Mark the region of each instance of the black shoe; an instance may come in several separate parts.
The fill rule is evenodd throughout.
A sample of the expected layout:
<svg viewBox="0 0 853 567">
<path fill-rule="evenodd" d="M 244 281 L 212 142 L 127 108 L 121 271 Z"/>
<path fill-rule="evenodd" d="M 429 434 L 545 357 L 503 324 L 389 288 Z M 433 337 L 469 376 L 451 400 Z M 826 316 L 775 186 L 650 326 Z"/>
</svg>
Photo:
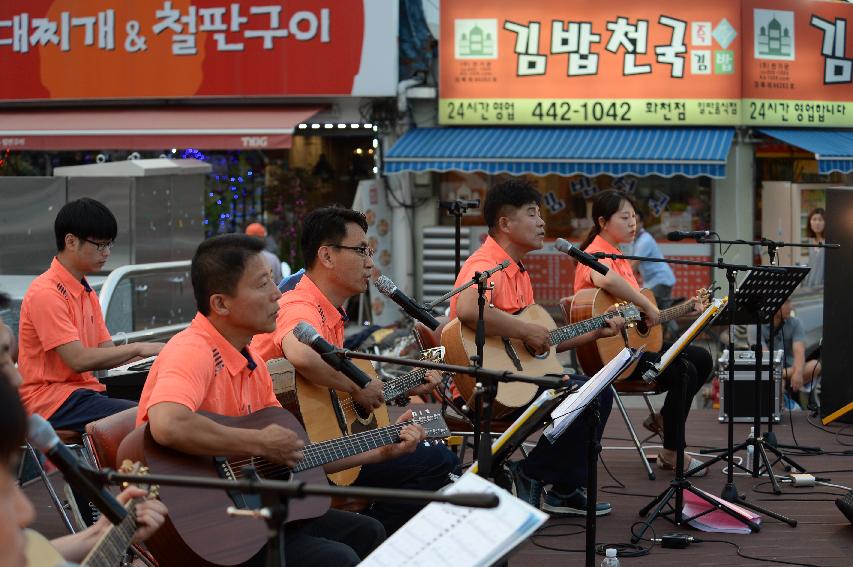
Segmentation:
<svg viewBox="0 0 853 567">
<path fill-rule="evenodd" d="M 521 469 L 521 465 L 522 461 L 507 461 L 505 465 L 511 482 L 511 491 L 514 496 L 536 508 L 539 509 L 543 488 L 543 484 L 539 481 L 526 476 Z"/>
<path fill-rule="evenodd" d="M 559 493 L 552 489 L 546 492 L 542 509 L 547 512 L 553 515 L 568 516 L 585 516 L 587 505 L 587 494 L 585 488 L 579 488 L 567 495 Z M 596 502 L 596 516 L 601 516 L 609 514 L 612 510 L 611 504 L 605 502 Z"/>
</svg>

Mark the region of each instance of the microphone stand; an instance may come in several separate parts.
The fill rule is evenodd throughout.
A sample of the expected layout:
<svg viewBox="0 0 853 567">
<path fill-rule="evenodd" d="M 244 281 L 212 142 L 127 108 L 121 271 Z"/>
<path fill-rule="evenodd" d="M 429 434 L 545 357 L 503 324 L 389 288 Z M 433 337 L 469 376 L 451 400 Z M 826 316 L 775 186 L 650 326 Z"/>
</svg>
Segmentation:
<svg viewBox="0 0 853 567">
<path fill-rule="evenodd" d="M 144 475 L 126 474 L 110 469 L 95 470 L 83 467 L 84 474 L 101 487 L 107 484 L 120 485 L 124 483 L 147 485 L 181 486 L 214 490 L 237 491 L 250 494 L 259 494 L 264 507 L 259 510 L 228 510 L 229 515 L 264 519 L 268 529 L 267 567 L 283 567 L 285 563 L 284 554 L 284 534 L 289 499 L 313 496 L 323 496 L 417 503 L 443 502 L 461 506 L 480 508 L 496 508 L 500 502 L 494 494 L 464 493 L 446 495 L 439 492 L 361 487 L 343 487 L 296 482 L 259 479 L 253 466 L 243 467 L 243 473 L 247 473 L 248 480 L 233 480 L 188 476 L 148 474 Z"/>
<path fill-rule="evenodd" d="M 482 388 L 481 401 L 483 405 L 483 426 L 478 444 L 479 448 L 479 457 L 478 474 L 485 478 L 491 478 L 492 457 L 490 443 L 490 422 L 492 413 L 490 406 L 493 400 L 493 393 L 491 398 L 483 384 L 492 385 L 496 394 L 498 382 L 524 382 L 551 389 L 557 389 L 565 385 L 561 378 L 542 376 L 530 376 L 504 371 L 491 370 L 475 365 L 472 356 L 472 366 L 451 365 L 423 360 L 408 359 L 378 355 L 343 349 L 339 349 L 336 354 L 342 357 L 354 359 L 360 359 L 437 370 L 443 372 L 466 374 L 478 379 L 478 388 Z"/>
<path fill-rule="evenodd" d="M 732 325 L 729 332 L 729 374 L 728 381 L 730 394 L 725 401 L 728 418 L 728 443 L 725 457 L 728 471 L 727 482 L 721 494 L 722 499 L 748 508 L 761 514 L 767 515 L 795 527 L 797 522 L 780 514 L 748 502 L 740 495 L 734 482 L 733 472 L 734 468 L 734 434 L 733 403 L 734 381 L 734 333 Z M 720 258 L 715 262 L 665 259 L 597 252 L 593 256 L 601 258 L 634 260 L 660 262 L 672 264 L 701 266 L 725 270 L 728 286 L 729 308 L 733 313 L 737 311 L 738 300 L 736 280 L 738 271 L 755 271 L 780 274 L 785 272 L 785 268 L 770 266 L 751 266 L 726 263 Z M 726 509 L 725 511 L 748 526 L 751 531 L 756 531 L 757 526 L 744 517 Z M 724 457 L 720 456 L 691 470 L 687 476 L 691 476 L 708 467 L 714 462 Z M 655 500 L 651 506 L 644 509 L 645 512 L 662 500 Z M 680 518 L 681 510 L 677 509 L 675 518 Z M 677 508 L 681 506 L 683 502 L 677 501 Z M 685 435 L 682 430 L 679 435 Z"/>
<path fill-rule="evenodd" d="M 475 205 L 473 202 L 466 200 L 457 200 L 453 201 L 439 201 L 439 207 L 447 210 L 448 214 L 455 216 L 455 272 L 458 276 L 461 266 L 461 228 L 462 218 L 467 212 L 469 208 L 477 208 L 480 204 Z"/>
</svg>

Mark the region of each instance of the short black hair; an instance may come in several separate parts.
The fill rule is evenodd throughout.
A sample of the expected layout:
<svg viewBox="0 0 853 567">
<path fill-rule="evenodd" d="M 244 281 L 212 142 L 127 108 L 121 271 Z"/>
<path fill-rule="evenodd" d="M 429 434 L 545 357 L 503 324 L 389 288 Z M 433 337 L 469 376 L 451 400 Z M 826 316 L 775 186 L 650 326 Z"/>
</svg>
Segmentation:
<svg viewBox="0 0 853 567">
<path fill-rule="evenodd" d="M 498 183 L 487 192 L 483 208 L 484 218 L 490 231 L 496 226 L 500 217 L 504 215 L 503 208 L 509 206 L 517 209 L 532 203 L 541 206 L 542 196 L 532 183 L 523 179 L 511 179 Z"/>
<path fill-rule="evenodd" d="M 56 217 L 54 225 L 57 250 L 61 252 L 65 249 L 65 235 L 71 234 L 81 239 L 115 240 L 117 233 L 117 221 L 112 212 L 103 204 L 96 200 L 84 197 L 67 203 L 62 207 Z"/>
<path fill-rule="evenodd" d="M 203 315 L 207 316 L 210 312 L 210 297 L 215 294 L 234 295 L 238 283 L 244 272 L 248 259 L 264 250 L 264 242 L 260 239 L 243 234 L 226 234 L 213 237 L 204 241 L 198 247 L 191 262 L 191 279 L 198 310 Z"/>
<path fill-rule="evenodd" d="M 336 206 L 316 209 L 304 218 L 300 243 L 304 260 L 307 269 L 311 269 L 316 262 L 318 251 L 321 246 L 338 245 L 342 242 L 346 236 L 348 224 L 353 223 L 357 225 L 367 232 L 368 226 L 364 213 L 350 209 Z"/>
<path fill-rule="evenodd" d="M 16 388 L 4 377 L 0 377 L 0 430 L 4 432 L 0 436 L 0 465 L 8 467 L 17 459 L 21 452 L 21 447 L 24 442 L 27 431 L 26 413 Z"/>
</svg>

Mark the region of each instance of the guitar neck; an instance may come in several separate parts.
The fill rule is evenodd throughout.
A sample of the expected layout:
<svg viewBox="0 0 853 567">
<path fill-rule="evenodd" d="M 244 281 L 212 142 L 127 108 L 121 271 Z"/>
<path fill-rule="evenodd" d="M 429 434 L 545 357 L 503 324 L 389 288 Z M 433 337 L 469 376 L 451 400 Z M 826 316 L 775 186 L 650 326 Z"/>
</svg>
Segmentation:
<svg viewBox="0 0 853 567">
<path fill-rule="evenodd" d="M 126 507 L 128 513 L 119 524 L 111 526 L 86 557 L 82 564 L 86 567 L 113 567 L 118 564 L 121 558 L 126 552 L 131 543 L 133 535 L 137 527 L 135 516 L 135 501 L 130 501 Z"/>
<path fill-rule="evenodd" d="M 420 368 L 388 381 L 385 385 L 383 394 L 385 400 L 392 400 L 406 393 L 410 390 L 422 384 L 426 373 L 426 369 Z"/>
<path fill-rule="evenodd" d="M 692 311 L 694 306 L 695 301 L 693 299 L 682 304 L 662 310 L 660 312 L 660 323 L 664 323 L 678 318 Z"/>
<path fill-rule="evenodd" d="M 613 311 L 585 320 L 558 328 L 552 331 L 549 335 L 551 345 L 557 345 L 565 341 L 598 329 L 605 327 L 607 320 L 619 315 L 619 311 Z"/>
<path fill-rule="evenodd" d="M 400 433 L 405 426 L 411 424 L 411 420 L 382 428 L 376 429 L 308 445 L 303 449 L 304 459 L 291 471 L 296 472 L 322 466 L 331 462 L 358 454 L 366 452 L 372 449 L 392 444 L 398 441 Z"/>
</svg>

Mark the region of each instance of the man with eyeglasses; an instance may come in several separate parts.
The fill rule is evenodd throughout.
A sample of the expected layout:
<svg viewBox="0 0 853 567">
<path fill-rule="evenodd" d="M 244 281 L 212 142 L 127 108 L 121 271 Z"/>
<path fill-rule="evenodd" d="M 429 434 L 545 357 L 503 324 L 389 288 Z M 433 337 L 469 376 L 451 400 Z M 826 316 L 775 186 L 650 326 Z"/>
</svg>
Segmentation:
<svg viewBox="0 0 853 567">
<path fill-rule="evenodd" d="M 48 270 L 35 279 L 26 292 L 21 306 L 19 333 L 19 369 L 23 379 L 19 392 L 29 414 L 38 413 L 50 421 L 54 428 L 82 432 L 87 423 L 135 406 L 133 401 L 109 398 L 104 394 L 105 388 L 93 375 L 92 371 L 116 367 L 137 358 L 156 355 L 164 345 L 157 343 L 137 343 L 115 346 L 103 318 L 98 297 L 86 281 L 86 275 L 101 271 L 108 259 L 117 233 L 117 221 L 109 209 L 97 200 L 82 198 L 68 203 L 59 211 L 54 224 L 57 252 Z"/>
<path fill-rule="evenodd" d="M 265 360 L 284 356 L 304 378 L 317 385 L 348 393 L 362 407 L 374 409 L 384 404 L 383 383 L 376 378 L 362 388 L 331 367 L 310 347 L 300 342 L 294 335 L 293 331 L 298 322 L 304 321 L 313 326 L 324 339 L 338 347 L 343 347 L 346 313 L 340 308 L 348 299 L 366 291 L 374 268 L 372 258 L 375 251 L 368 244 L 366 217 L 360 212 L 338 207 L 316 209 L 304 219 L 300 243 L 307 270 L 294 289 L 281 296 L 275 332 L 255 336 L 252 341 L 252 349 Z M 387 461 L 363 466 L 354 484 L 361 486 L 414 489 L 435 491 L 449 482 L 449 473 L 458 471 L 458 458 L 444 446 L 426 446 L 420 443 L 413 453 Z M 365 512 L 383 523 L 388 534 L 393 533 L 419 510 L 419 506 L 395 503 L 375 503 Z M 408 393 L 413 394 L 428 393 L 440 380 L 438 373 L 427 373 L 427 383 Z"/>
</svg>

